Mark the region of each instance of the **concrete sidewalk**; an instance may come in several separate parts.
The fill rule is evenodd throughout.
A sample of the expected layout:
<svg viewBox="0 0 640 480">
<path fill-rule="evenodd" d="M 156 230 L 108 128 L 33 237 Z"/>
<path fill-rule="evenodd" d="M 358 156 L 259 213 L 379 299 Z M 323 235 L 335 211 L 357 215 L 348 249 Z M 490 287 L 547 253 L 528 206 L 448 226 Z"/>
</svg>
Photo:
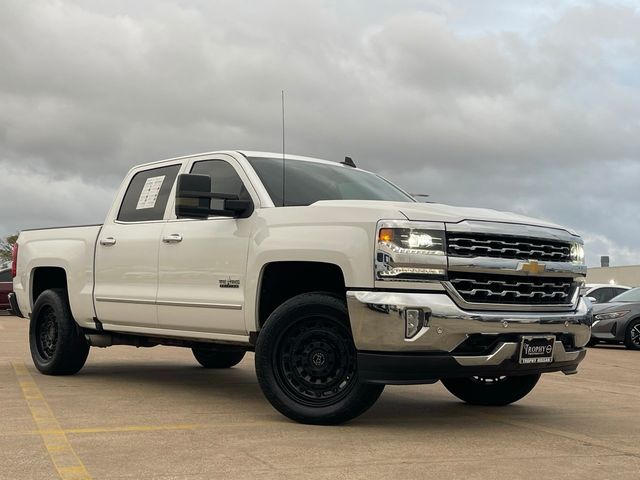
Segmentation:
<svg viewBox="0 0 640 480">
<path fill-rule="evenodd" d="M 640 479 L 640 417 L 637 413 L 640 400 L 640 353 L 614 347 L 592 347 L 578 375 L 547 374 L 532 394 L 517 404 L 502 408 L 473 408 L 458 401 L 440 385 L 389 387 L 370 411 L 349 424 L 336 427 L 315 427 L 295 424 L 274 411 L 261 394 L 255 378 L 252 354 L 237 367 L 221 372 L 200 368 L 188 350 L 168 347 L 92 349 L 87 365 L 76 377 L 49 377 L 38 374 L 31 363 L 28 345 L 28 321 L 2 315 L 0 325 L 0 479 L 112 478 L 259 479 L 425 479 Z"/>
</svg>

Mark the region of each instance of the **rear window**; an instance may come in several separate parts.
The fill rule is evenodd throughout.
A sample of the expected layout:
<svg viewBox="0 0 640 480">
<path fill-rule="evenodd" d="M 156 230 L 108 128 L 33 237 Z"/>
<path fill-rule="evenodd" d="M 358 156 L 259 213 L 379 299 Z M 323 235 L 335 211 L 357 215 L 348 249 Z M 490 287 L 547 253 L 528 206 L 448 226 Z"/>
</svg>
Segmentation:
<svg viewBox="0 0 640 480">
<path fill-rule="evenodd" d="M 178 164 L 139 172 L 133 177 L 126 191 L 117 219 L 124 222 L 137 222 L 159 220 L 163 219 L 169 196 L 181 166 Z"/>
</svg>

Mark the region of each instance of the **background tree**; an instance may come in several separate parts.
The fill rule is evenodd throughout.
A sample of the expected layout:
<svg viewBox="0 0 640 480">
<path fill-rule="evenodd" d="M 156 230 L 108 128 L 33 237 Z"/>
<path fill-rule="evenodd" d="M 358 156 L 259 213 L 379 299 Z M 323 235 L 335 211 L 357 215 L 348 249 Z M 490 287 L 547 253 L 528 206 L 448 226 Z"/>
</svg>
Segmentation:
<svg viewBox="0 0 640 480">
<path fill-rule="evenodd" d="M 0 241 L 0 264 L 6 261 L 10 261 L 12 258 L 12 249 L 17 240 L 18 236 L 17 234 L 15 235 L 10 235 Z"/>
</svg>

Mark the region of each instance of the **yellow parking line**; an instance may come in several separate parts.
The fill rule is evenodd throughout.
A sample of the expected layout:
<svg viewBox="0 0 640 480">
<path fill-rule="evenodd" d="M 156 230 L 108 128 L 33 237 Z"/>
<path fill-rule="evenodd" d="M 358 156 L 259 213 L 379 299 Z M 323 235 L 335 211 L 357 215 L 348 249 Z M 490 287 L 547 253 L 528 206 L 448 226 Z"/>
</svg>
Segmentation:
<svg viewBox="0 0 640 480">
<path fill-rule="evenodd" d="M 70 434 L 95 433 L 126 432 L 142 432 L 153 431 L 176 430 L 193 430 L 199 427 L 199 425 L 193 424 L 186 424 L 182 425 L 143 425 L 104 427 L 96 427 L 65 429 L 65 433 Z"/>
<path fill-rule="evenodd" d="M 49 455 L 61 479 L 66 480 L 92 479 L 86 468 L 73 449 L 60 425 L 38 387 L 23 362 L 11 362 L 21 388 L 23 395 Z"/>
</svg>

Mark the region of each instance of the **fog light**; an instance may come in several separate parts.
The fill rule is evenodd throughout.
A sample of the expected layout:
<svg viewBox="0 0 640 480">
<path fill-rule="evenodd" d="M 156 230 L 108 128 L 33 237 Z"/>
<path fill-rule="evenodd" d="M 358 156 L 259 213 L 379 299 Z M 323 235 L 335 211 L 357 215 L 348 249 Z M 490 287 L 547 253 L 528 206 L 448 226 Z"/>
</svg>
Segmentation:
<svg viewBox="0 0 640 480">
<path fill-rule="evenodd" d="M 423 312 L 418 309 L 406 309 L 404 313 L 405 321 L 405 338 L 409 339 L 415 336 L 422 327 L 423 325 Z"/>
</svg>

